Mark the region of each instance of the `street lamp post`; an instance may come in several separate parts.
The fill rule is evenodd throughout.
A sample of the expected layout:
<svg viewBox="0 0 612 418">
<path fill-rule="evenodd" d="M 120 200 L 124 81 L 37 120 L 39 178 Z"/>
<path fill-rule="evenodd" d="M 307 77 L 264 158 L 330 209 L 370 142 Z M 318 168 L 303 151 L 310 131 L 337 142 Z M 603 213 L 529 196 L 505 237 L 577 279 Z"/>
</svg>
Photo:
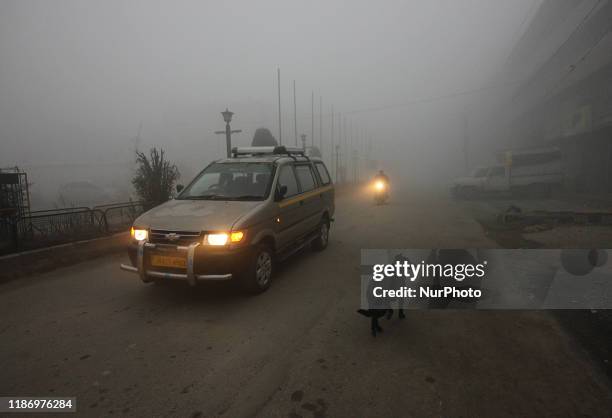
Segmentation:
<svg viewBox="0 0 612 418">
<path fill-rule="evenodd" d="M 338 182 L 338 169 L 339 161 L 340 147 L 341 146 L 337 145 L 335 147 L 335 180 L 337 184 Z"/>
<path fill-rule="evenodd" d="M 357 150 L 353 149 L 352 153 L 353 165 L 353 182 L 356 183 L 358 182 L 358 163 L 359 159 Z"/>
<path fill-rule="evenodd" d="M 231 158 L 231 134 L 238 133 L 242 132 L 242 130 L 231 130 L 230 124 L 232 117 L 234 113 L 230 111 L 226 107 L 226 110 L 221 113 L 225 122 L 226 122 L 226 126 L 225 131 L 215 131 L 216 134 L 226 134 L 226 148 L 227 158 Z"/>
</svg>

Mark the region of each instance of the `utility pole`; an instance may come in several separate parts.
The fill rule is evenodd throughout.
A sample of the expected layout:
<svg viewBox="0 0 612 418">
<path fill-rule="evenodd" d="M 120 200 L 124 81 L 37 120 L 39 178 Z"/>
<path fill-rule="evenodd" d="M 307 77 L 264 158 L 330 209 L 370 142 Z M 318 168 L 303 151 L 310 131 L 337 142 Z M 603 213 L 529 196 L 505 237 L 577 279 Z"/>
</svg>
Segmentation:
<svg viewBox="0 0 612 418">
<path fill-rule="evenodd" d="M 294 127 L 295 145 L 297 148 L 298 144 L 298 138 L 297 117 L 296 96 L 296 83 L 294 79 L 293 81 L 293 89 L 294 109 Z"/>
<path fill-rule="evenodd" d="M 356 183 L 357 183 L 357 158 L 358 160 L 357 152 L 354 148 L 352 151 L 353 167 L 353 182 Z"/>
<path fill-rule="evenodd" d="M 354 147 L 353 126 L 352 119 L 349 122 L 349 133 L 350 131 L 349 142 L 350 147 L 353 151 Z"/>
<path fill-rule="evenodd" d="M 463 144 L 464 162 L 464 166 L 465 174 L 468 175 L 470 167 L 469 162 L 469 151 L 470 143 L 469 145 L 468 124 L 468 116 L 466 112 L 464 115 L 464 125 L 463 129 L 464 133 Z"/>
<path fill-rule="evenodd" d="M 313 147 L 314 145 L 314 91 L 312 91 L 311 98 L 311 143 Z"/>
<path fill-rule="evenodd" d="M 277 74 L 278 94 L 278 115 L 279 135 L 279 144 L 282 145 L 282 137 L 281 116 L 281 101 L 280 80 L 280 68 L 277 68 Z"/>
<path fill-rule="evenodd" d="M 231 135 L 234 133 L 239 133 L 243 130 L 231 130 L 230 124 L 232 117 L 234 113 L 230 111 L 226 108 L 226 110 L 221 113 L 225 122 L 226 122 L 226 127 L 225 131 L 216 131 L 215 134 L 226 134 L 226 150 L 227 158 L 231 158 Z"/>
<path fill-rule="evenodd" d="M 342 143 L 342 114 L 340 113 L 338 113 L 338 140 L 337 142 L 340 146 Z"/>
<path fill-rule="evenodd" d="M 347 155 L 347 161 L 342 161 L 343 168 L 349 167 L 348 166 L 348 157 L 347 136 L 347 131 L 346 116 L 343 116 L 343 144 L 344 155 Z M 345 171 L 345 175 L 347 174 Z"/>
<path fill-rule="evenodd" d="M 321 154 L 322 156 L 323 154 L 323 143 L 322 138 L 323 134 L 322 121 L 322 96 L 320 96 L 320 106 L 319 125 L 319 135 L 320 133 L 319 140 L 319 146 Z"/>
<path fill-rule="evenodd" d="M 336 174 L 337 176 L 339 162 L 338 155 L 341 148 L 342 142 L 342 135 L 343 131 L 342 126 L 342 114 L 338 113 L 338 141 L 336 147 L 337 147 L 336 168 Z M 338 178 L 336 178 L 337 182 Z"/>
<path fill-rule="evenodd" d="M 339 159 L 340 147 L 341 146 L 337 145 L 335 147 L 335 181 L 337 184 L 338 180 L 338 171 Z"/>
<path fill-rule="evenodd" d="M 368 165 L 370 169 L 375 168 L 373 167 L 372 148 L 372 139 L 370 135 L 368 135 L 367 142 L 367 149 L 368 161 Z"/>
<path fill-rule="evenodd" d="M 334 159 L 333 160 L 334 146 L 334 120 L 335 116 L 334 115 L 334 107 L 332 103 L 331 108 L 331 122 L 330 143 L 330 154 L 331 152 L 330 158 L 330 162 L 332 166 L 332 170 L 333 169 Z"/>
<path fill-rule="evenodd" d="M 306 134 L 302 134 L 301 137 L 302 144 L 302 148 L 305 152 L 306 148 Z"/>
<path fill-rule="evenodd" d="M 351 166 L 351 170 L 353 171 L 353 180 L 354 178 L 354 168 L 355 160 L 354 156 L 353 135 L 353 127 L 352 120 L 353 119 L 349 120 L 349 136 L 348 140 L 349 142 L 348 146 L 350 150 L 350 154 L 346 156 L 348 157 L 346 158 L 350 159 Z"/>
<path fill-rule="evenodd" d="M 360 151 L 362 155 L 365 155 L 365 128 L 362 128 L 361 131 L 361 135 L 359 138 L 359 145 Z"/>
</svg>

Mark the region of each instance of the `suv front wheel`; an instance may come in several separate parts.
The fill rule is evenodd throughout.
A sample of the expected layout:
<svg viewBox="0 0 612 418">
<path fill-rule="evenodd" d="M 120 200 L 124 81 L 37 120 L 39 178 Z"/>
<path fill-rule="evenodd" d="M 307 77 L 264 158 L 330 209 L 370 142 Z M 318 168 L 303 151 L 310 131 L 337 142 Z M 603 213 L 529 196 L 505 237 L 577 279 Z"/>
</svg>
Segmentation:
<svg viewBox="0 0 612 418">
<path fill-rule="evenodd" d="M 254 294 L 263 292 L 269 288 L 272 278 L 274 264 L 273 253 L 269 247 L 263 243 L 253 248 L 245 271 L 242 276 L 242 285 L 243 289 L 250 293 Z"/>
</svg>

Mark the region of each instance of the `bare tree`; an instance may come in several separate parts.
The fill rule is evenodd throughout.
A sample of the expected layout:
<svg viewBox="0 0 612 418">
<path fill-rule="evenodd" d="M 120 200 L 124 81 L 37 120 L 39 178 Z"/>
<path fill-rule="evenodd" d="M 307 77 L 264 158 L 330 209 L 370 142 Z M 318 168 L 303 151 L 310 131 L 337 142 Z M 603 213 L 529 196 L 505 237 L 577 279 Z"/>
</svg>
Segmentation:
<svg viewBox="0 0 612 418">
<path fill-rule="evenodd" d="M 153 147 L 150 151 L 149 158 L 144 152 L 136 151 L 136 160 L 138 167 L 132 183 L 140 199 L 154 205 L 160 204 L 170 199 L 175 182 L 179 179 L 180 175 L 177 166 L 166 160 L 164 150 Z"/>
</svg>

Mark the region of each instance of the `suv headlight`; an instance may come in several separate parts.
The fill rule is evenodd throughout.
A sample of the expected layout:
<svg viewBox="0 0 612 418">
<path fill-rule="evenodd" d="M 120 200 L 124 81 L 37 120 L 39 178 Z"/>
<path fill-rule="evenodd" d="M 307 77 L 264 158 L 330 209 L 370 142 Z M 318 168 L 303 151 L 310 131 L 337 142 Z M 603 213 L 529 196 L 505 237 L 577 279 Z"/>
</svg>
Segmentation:
<svg viewBox="0 0 612 418">
<path fill-rule="evenodd" d="M 132 238 L 137 241 L 142 241 L 147 239 L 148 237 L 148 230 L 144 229 L 136 228 L 132 227 L 130 231 L 131 235 Z"/>
<path fill-rule="evenodd" d="M 243 231 L 234 231 L 229 233 L 225 232 L 207 234 L 204 240 L 204 244 L 215 246 L 223 246 L 229 243 L 235 244 L 241 242 L 245 235 Z"/>
</svg>

